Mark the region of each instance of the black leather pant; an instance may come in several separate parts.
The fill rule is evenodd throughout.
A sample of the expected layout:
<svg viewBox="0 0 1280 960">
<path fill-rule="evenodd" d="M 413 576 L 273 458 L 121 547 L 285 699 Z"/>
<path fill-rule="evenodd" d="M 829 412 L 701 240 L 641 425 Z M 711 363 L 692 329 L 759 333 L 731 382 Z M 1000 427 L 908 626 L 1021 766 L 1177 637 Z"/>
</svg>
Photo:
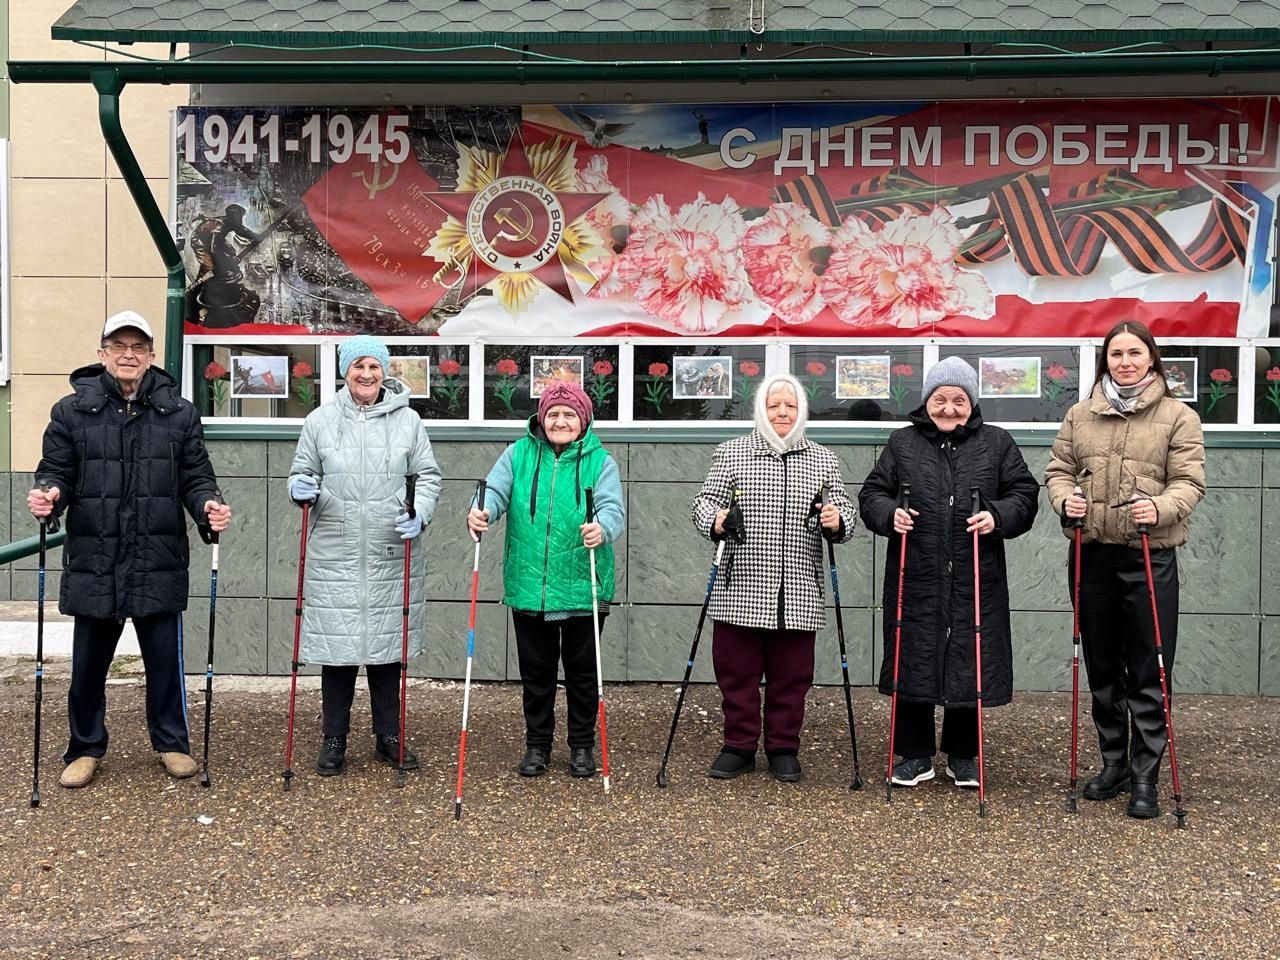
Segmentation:
<svg viewBox="0 0 1280 960">
<path fill-rule="evenodd" d="M 1080 614 L 1083 652 L 1092 699 L 1092 712 L 1104 765 L 1129 766 L 1134 782 L 1155 783 L 1167 740 L 1151 610 L 1142 549 L 1110 544 L 1083 545 Z M 1172 696 L 1173 666 L 1177 637 L 1179 588 L 1176 549 L 1150 550 L 1167 683 Z M 1075 569 L 1069 558 L 1069 572 Z"/>
</svg>

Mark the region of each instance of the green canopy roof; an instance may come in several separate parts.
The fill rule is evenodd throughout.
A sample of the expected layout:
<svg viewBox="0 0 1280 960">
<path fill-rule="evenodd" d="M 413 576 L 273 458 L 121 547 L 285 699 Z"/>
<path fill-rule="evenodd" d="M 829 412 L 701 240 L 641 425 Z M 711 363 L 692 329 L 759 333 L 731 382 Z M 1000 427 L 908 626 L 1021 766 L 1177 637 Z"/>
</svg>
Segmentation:
<svg viewBox="0 0 1280 960">
<path fill-rule="evenodd" d="M 1151 41 L 1248 41 L 1256 44 L 1280 39 L 1280 0 L 948 0 L 553 0 L 79 0 L 52 25 L 54 39 L 118 42 L 239 43 L 290 45 L 505 43 L 805 42 L 920 43 L 971 42 L 1105 43 Z"/>
</svg>

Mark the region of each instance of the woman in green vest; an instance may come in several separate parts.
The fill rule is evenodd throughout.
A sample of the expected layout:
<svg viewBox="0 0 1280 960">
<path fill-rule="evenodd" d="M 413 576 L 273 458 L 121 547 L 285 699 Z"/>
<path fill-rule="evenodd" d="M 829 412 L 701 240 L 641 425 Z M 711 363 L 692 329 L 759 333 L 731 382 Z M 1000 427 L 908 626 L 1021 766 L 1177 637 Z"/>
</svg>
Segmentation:
<svg viewBox="0 0 1280 960">
<path fill-rule="evenodd" d="M 507 516 L 504 556 L 504 602 L 512 611 L 522 680 L 527 750 L 518 770 L 521 776 L 536 777 L 546 772 L 554 736 L 554 705 L 558 665 L 563 662 L 568 714 L 569 773 L 577 777 L 592 777 L 596 771 L 594 751 L 597 693 L 592 615 L 598 615 L 602 626 L 614 594 L 614 561 L 611 543 L 622 535 L 626 521 L 618 467 L 591 429 L 592 401 L 576 382 L 558 382 L 544 390 L 525 437 L 508 447 L 489 473 L 483 511 L 474 502 L 466 520 L 474 538 L 502 516 Z M 595 549 L 598 610 L 592 611 L 590 552 Z M 587 518 L 585 490 L 592 490 L 595 518 Z"/>
</svg>

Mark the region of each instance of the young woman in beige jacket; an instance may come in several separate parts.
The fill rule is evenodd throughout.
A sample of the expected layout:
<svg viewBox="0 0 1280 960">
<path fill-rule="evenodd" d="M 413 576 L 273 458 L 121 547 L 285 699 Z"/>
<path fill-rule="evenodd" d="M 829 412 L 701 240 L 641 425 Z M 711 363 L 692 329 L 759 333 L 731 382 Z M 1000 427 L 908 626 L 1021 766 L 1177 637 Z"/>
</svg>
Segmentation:
<svg viewBox="0 0 1280 960">
<path fill-rule="evenodd" d="M 1187 542 L 1189 515 L 1205 493 L 1204 448 L 1200 420 L 1190 406 L 1174 398 L 1166 384 L 1159 349 L 1147 327 L 1129 321 L 1113 327 L 1102 343 L 1092 395 L 1070 408 L 1056 438 L 1045 476 L 1052 507 L 1062 516 L 1064 533 L 1072 537 L 1075 519 L 1084 519 L 1079 624 L 1104 769 L 1083 790 L 1087 800 L 1105 800 L 1129 790 L 1128 815 L 1142 819 L 1158 817 L 1156 780 L 1167 737 L 1139 525 L 1147 526 L 1166 672 L 1171 690 L 1177 631 L 1179 583 L 1175 548 Z"/>
</svg>

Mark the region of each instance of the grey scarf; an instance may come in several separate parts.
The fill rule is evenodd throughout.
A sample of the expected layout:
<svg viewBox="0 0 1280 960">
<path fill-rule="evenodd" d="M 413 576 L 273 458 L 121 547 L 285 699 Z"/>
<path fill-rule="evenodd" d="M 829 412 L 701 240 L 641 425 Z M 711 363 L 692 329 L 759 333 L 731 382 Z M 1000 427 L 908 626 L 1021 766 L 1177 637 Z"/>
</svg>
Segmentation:
<svg viewBox="0 0 1280 960">
<path fill-rule="evenodd" d="M 1157 375 L 1153 369 L 1142 379 L 1136 383 L 1128 386 L 1116 384 L 1110 374 L 1104 374 L 1101 382 L 1104 394 L 1112 408 L 1121 413 L 1131 413 L 1140 395 L 1155 379 Z"/>
</svg>

